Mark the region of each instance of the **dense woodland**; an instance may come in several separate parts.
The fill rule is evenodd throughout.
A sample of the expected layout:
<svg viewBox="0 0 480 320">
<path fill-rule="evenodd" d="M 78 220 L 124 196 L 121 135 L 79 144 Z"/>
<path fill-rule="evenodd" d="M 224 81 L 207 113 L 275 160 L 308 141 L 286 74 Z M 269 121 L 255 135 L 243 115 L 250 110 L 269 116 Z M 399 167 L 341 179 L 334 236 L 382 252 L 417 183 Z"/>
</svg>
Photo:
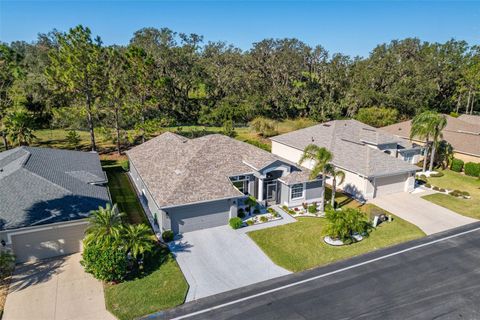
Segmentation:
<svg viewBox="0 0 480 320">
<path fill-rule="evenodd" d="M 312 47 L 297 39 L 266 39 L 253 44 L 250 50 L 244 51 L 224 42 L 206 42 L 201 35 L 177 33 L 168 29 L 145 28 L 135 32 L 128 46 L 106 46 L 85 27 L 77 26 L 64 33 L 55 30 L 46 34 L 39 34 L 35 43 L 17 42 L 0 44 L 0 131 L 4 145 L 27 144 L 33 137 L 33 130 L 44 128 L 65 128 L 91 131 L 91 146 L 95 149 L 95 132 L 105 131 L 118 138 L 119 146 L 125 141 L 142 141 L 158 127 L 186 124 L 196 124 L 226 126 L 242 126 L 259 116 L 276 120 L 301 117 L 319 121 L 352 117 L 379 126 L 410 118 L 428 109 L 444 113 L 475 113 L 480 111 L 480 46 L 471 46 L 464 41 L 452 40 L 445 43 L 427 43 L 415 38 L 396 40 L 375 47 L 367 58 L 351 57 L 338 53 L 331 54 L 320 45 Z"/>
</svg>

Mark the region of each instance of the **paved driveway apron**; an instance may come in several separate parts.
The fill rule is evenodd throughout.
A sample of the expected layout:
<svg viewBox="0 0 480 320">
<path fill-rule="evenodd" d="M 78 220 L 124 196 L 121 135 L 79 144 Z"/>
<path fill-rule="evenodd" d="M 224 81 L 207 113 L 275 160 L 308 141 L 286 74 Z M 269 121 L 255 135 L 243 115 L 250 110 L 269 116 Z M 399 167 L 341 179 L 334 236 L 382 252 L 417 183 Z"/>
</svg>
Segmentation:
<svg viewBox="0 0 480 320">
<path fill-rule="evenodd" d="M 437 205 L 421 198 L 421 194 L 413 194 L 402 192 L 379 197 L 369 201 L 372 203 L 386 210 L 411 223 L 416 225 L 428 235 L 454 228 L 471 223 L 476 222 L 477 220 L 463 216 L 443 207 Z"/>
<path fill-rule="evenodd" d="M 65 257 L 36 263 L 17 266 L 11 283 L 4 310 L 3 320 L 27 320 L 38 319 L 69 320 L 78 319 L 105 320 L 116 319 L 106 310 L 102 284 L 84 271 L 79 262 L 81 257 L 79 253 Z"/>
<path fill-rule="evenodd" d="M 186 300 L 189 301 L 231 290 L 258 282 L 285 275 L 290 272 L 274 264 L 246 234 L 235 231 L 228 226 L 219 227 L 206 229 L 183 234 L 182 238 L 170 244 L 170 248 L 174 254 L 190 286 Z"/>
</svg>

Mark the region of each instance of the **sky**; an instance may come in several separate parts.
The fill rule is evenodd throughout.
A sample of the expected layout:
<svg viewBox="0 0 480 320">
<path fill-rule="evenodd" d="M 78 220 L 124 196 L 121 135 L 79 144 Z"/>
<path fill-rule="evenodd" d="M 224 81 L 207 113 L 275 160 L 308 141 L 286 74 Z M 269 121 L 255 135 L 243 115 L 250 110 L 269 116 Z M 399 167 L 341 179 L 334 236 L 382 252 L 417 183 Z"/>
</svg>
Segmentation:
<svg viewBox="0 0 480 320">
<path fill-rule="evenodd" d="M 30 42 L 35 40 L 38 33 L 45 33 L 54 29 L 65 31 L 74 26 L 82 24 L 91 28 L 93 35 L 99 35 L 105 44 L 127 44 L 135 31 L 144 27 L 169 28 L 178 32 L 202 34 L 205 41 L 225 41 L 247 51 L 253 43 L 268 38 L 295 37 L 311 45 L 321 45 L 332 53 L 339 52 L 353 56 L 365 56 L 378 44 L 408 37 L 417 37 L 428 42 L 444 42 L 452 38 L 466 41 L 471 44 L 480 44 L 480 1 L 370 1 L 230 1 L 152 1 L 12 1 L 0 0 L 0 41 L 5 42 L 20 40 Z"/>
</svg>

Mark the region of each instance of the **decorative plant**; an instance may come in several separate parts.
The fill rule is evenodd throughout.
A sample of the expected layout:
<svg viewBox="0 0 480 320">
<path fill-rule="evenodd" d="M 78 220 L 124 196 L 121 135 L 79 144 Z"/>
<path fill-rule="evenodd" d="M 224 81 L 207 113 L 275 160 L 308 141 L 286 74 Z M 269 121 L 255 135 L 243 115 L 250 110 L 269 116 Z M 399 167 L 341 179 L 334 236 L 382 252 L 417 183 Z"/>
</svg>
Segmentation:
<svg viewBox="0 0 480 320">
<path fill-rule="evenodd" d="M 229 225 L 234 229 L 238 229 L 242 227 L 243 226 L 243 222 L 241 218 L 237 217 L 234 217 L 229 220 Z"/>
<path fill-rule="evenodd" d="M 357 240 L 352 236 L 355 234 L 360 234 L 363 236 L 368 236 L 372 229 L 372 224 L 368 220 L 365 214 L 357 209 L 347 208 L 341 211 L 330 210 L 326 212 L 326 216 L 327 224 L 324 230 L 325 234 L 333 239 L 338 239 L 342 241 L 346 244 L 355 242 Z"/>
<path fill-rule="evenodd" d="M 173 241 L 174 237 L 173 231 L 171 230 L 167 230 L 162 233 L 162 239 L 166 242 L 168 242 Z"/>
</svg>

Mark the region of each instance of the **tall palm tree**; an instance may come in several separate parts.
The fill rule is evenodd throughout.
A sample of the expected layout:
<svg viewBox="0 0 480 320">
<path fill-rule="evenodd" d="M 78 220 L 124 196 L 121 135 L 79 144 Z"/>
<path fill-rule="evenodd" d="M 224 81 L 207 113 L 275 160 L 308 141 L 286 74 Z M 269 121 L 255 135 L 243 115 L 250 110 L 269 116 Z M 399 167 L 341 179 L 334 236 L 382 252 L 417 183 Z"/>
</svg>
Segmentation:
<svg viewBox="0 0 480 320">
<path fill-rule="evenodd" d="M 305 148 L 301 157 L 299 161 L 299 165 L 301 165 L 307 161 L 312 161 L 314 164 L 313 168 L 311 168 L 310 179 L 315 179 L 320 176 L 322 183 L 322 200 L 320 206 L 320 211 L 324 213 L 324 203 L 325 183 L 324 179 L 325 173 L 325 168 L 328 163 L 333 159 L 333 155 L 328 149 L 311 144 Z"/>
<path fill-rule="evenodd" d="M 330 163 L 325 166 L 325 174 L 331 176 L 332 178 L 332 187 L 331 204 L 334 209 L 335 209 L 335 198 L 337 181 L 338 178 L 338 185 L 342 184 L 345 178 L 345 172 L 341 170 L 337 170 L 335 166 Z"/>
<path fill-rule="evenodd" d="M 8 114 L 5 118 L 3 124 L 8 137 L 14 144 L 23 145 L 28 145 L 36 138 L 33 132 L 33 120 L 31 116 L 25 111 L 21 110 L 17 110 Z"/>
<path fill-rule="evenodd" d="M 125 244 L 127 249 L 135 260 L 139 260 L 137 258 L 147 252 L 151 251 L 154 245 L 152 238 L 152 232 L 150 228 L 145 224 L 141 224 L 135 225 L 130 224 L 121 228 L 122 238 L 122 244 Z"/>
<path fill-rule="evenodd" d="M 119 212 L 115 203 L 113 206 L 107 204 L 105 208 L 101 207 L 97 210 L 91 211 L 91 214 L 89 218 L 90 226 L 86 230 L 86 234 L 85 243 L 87 244 L 93 242 L 103 245 L 110 245 L 119 239 L 120 233 L 120 229 L 122 225 L 122 218 L 125 214 Z"/>
<path fill-rule="evenodd" d="M 429 148 L 429 143 L 430 137 L 432 140 L 431 147 L 431 151 L 429 171 L 433 171 L 433 166 L 435 155 L 436 149 L 438 146 L 439 141 L 443 138 L 442 131 L 447 125 L 447 120 L 445 116 L 436 112 L 432 111 L 426 111 L 414 117 L 412 121 L 411 131 L 410 134 L 410 138 L 417 137 L 421 139 L 425 139 L 426 143 L 426 147 Z M 424 160 L 423 171 L 426 171 L 426 166 L 427 158 L 426 156 L 428 152 L 426 152 Z"/>
</svg>

